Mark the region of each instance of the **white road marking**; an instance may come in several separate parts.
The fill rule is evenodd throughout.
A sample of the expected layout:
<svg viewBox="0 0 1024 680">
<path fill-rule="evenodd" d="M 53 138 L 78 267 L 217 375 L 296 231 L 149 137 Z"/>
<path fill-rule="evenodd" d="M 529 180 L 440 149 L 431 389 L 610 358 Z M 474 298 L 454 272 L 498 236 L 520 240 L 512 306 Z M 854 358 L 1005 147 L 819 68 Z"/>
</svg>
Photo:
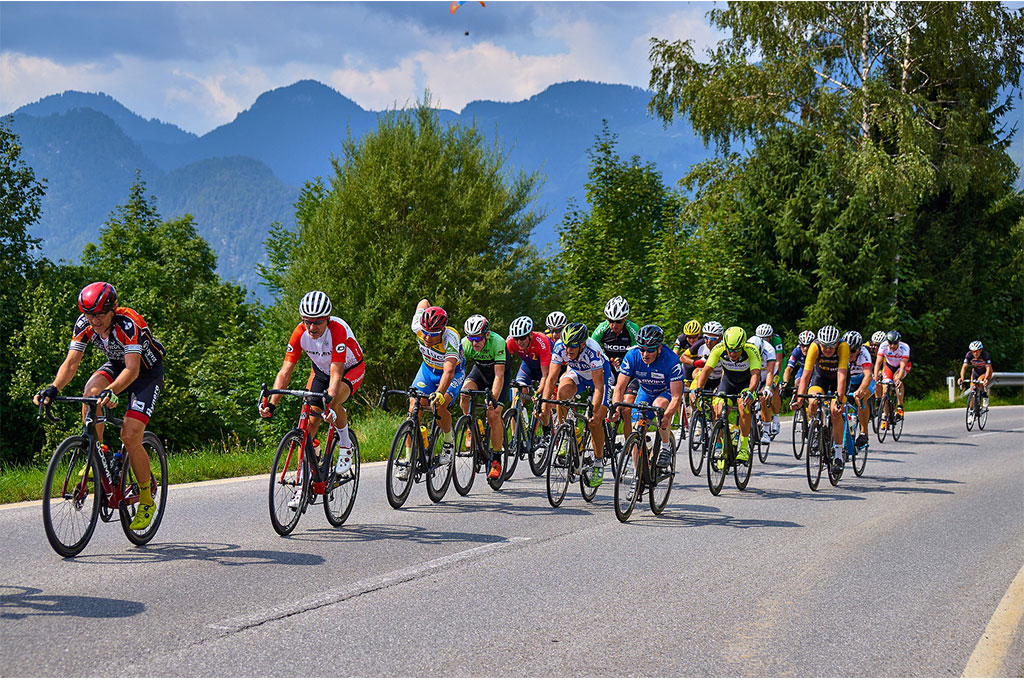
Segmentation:
<svg viewBox="0 0 1024 680">
<path fill-rule="evenodd" d="M 967 663 L 962 675 L 964 677 L 998 677 L 1017 672 L 1019 667 L 1004 667 L 1010 647 L 1016 636 L 1016 632 L 1024 618 L 1024 567 L 1023 566 L 1012 582 L 999 604 Z"/>
</svg>

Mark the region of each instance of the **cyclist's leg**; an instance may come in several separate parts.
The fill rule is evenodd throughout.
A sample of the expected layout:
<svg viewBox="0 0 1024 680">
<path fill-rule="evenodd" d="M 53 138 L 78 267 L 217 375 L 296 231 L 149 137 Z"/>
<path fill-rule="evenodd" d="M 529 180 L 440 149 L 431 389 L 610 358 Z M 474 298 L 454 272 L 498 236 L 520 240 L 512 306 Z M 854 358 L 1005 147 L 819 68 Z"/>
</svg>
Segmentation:
<svg viewBox="0 0 1024 680">
<path fill-rule="evenodd" d="M 140 501 L 147 505 L 153 505 L 149 482 L 150 478 L 150 461 L 142 443 L 145 430 L 160 394 L 164 379 L 164 371 L 161 363 L 138 377 L 126 391 L 129 396 L 127 408 L 121 431 L 121 438 L 129 457 L 129 461 L 136 478 L 140 485 Z"/>
<path fill-rule="evenodd" d="M 471 371 L 470 375 L 466 379 L 463 385 L 463 389 L 470 391 L 474 391 L 480 389 L 474 379 L 474 373 Z M 460 407 L 463 413 L 469 415 L 470 401 L 470 397 L 467 395 L 460 395 L 459 398 Z"/>
</svg>

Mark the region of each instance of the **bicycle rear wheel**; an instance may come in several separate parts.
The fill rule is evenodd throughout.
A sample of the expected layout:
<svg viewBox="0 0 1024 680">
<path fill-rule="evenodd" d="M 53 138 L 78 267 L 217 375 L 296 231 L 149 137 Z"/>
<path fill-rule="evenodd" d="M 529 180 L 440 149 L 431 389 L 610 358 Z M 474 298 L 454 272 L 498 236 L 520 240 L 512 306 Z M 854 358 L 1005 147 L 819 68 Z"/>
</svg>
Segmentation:
<svg viewBox="0 0 1024 680">
<path fill-rule="evenodd" d="M 891 400 L 891 391 L 883 395 L 879 418 L 880 418 L 879 426 L 876 435 L 879 443 L 884 443 L 889 431 L 892 427 L 893 423 L 892 421 L 893 411 Z"/>
<path fill-rule="evenodd" d="M 269 506 L 272 525 L 276 532 L 283 536 L 291 533 L 297 524 L 308 500 L 305 481 L 305 470 L 299 470 L 305 461 L 305 456 L 300 455 L 303 437 L 303 431 L 294 429 L 284 435 L 277 449 L 272 467 L 269 490 Z M 293 499 L 297 490 L 300 494 L 299 502 L 295 503 Z"/>
<path fill-rule="evenodd" d="M 640 453 L 640 441 L 638 433 L 633 433 L 627 438 L 622 450 L 619 454 L 618 468 L 619 472 L 614 484 L 614 499 L 616 516 L 620 522 L 626 522 L 630 516 L 635 506 L 641 490 L 641 474 L 639 469 Z"/>
<path fill-rule="evenodd" d="M 877 437 L 880 419 L 880 408 L 877 400 L 873 392 L 869 396 L 867 401 L 869 410 L 869 420 L 872 428 Z"/>
<path fill-rule="evenodd" d="M 401 424 L 396 432 L 388 457 L 386 472 L 386 494 L 389 504 L 396 509 L 401 508 L 409 496 L 415 477 L 414 471 L 417 456 L 415 438 L 420 436 L 419 430 L 413 421 L 407 420 Z"/>
<path fill-rule="evenodd" d="M 135 517 L 138 507 L 140 486 L 129 460 L 122 467 L 120 483 L 124 500 L 120 505 L 119 512 L 122 528 L 129 541 L 136 545 L 143 545 L 150 541 L 158 530 L 165 510 L 168 482 L 166 454 L 162 442 L 154 433 L 146 431 L 142 443 L 147 455 L 150 477 L 150 491 L 155 504 L 154 516 L 147 528 L 139 531 L 131 530 L 130 525 Z"/>
<path fill-rule="evenodd" d="M 975 411 L 975 395 L 973 389 L 968 396 L 966 411 L 966 425 L 967 431 L 971 431 L 974 425 L 976 416 Z"/>
<path fill-rule="evenodd" d="M 977 402 L 978 415 L 977 416 L 977 422 L 980 430 L 984 430 L 987 423 L 988 408 L 984 406 L 984 401 L 979 398 Z"/>
<path fill-rule="evenodd" d="M 437 503 L 442 500 L 451 482 L 453 476 L 455 459 L 453 454 L 446 464 L 441 462 L 441 455 L 438 451 L 439 447 L 443 447 L 443 437 L 438 423 L 435 419 L 428 442 L 430 444 L 425 451 L 427 496 L 432 502 Z"/>
<path fill-rule="evenodd" d="M 657 461 L 660 456 L 660 437 L 655 436 L 655 441 L 650 453 L 650 468 L 649 504 L 653 513 L 657 515 L 661 514 L 666 506 L 671 493 L 675 474 L 675 458 L 676 444 L 674 440 L 674 433 L 670 430 L 670 446 L 672 453 L 668 467 L 664 468 L 657 465 Z"/>
<path fill-rule="evenodd" d="M 688 446 L 690 467 L 691 471 L 695 476 L 699 476 L 702 468 L 707 451 L 709 434 L 707 430 L 707 424 L 706 417 L 703 411 L 695 411 L 690 421 Z"/>
<path fill-rule="evenodd" d="M 360 455 L 358 442 L 355 431 L 350 428 L 349 435 L 352 446 L 352 467 L 343 475 L 339 476 L 333 473 L 333 468 L 337 465 L 339 446 L 336 438 L 332 447 L 332 451 L 328 452 L 330 465 L 332 470 L 326 485 L 324 497 L 324 509 L 327 520 L 333 527 L 341 526 L 347 519 L 353 508 L 358 489 L 360 468 Z"/>
<path fill-rule="evenodd" d="M 549 452 L 549 446 L 540 446 L 543 439 L 543 435 L 542 422 L 539 416 L 532 414 L 530 420 L 530 424 L 529 428 L 530 436 L 528 455 L 531 471 L 535 476 L 539 477 L 545 474 L 546 470 Z"/>
<path fill-rule="evenodd" d="M 685 395 L 682 404 L 676 416 L 678 423 L 671 429 L 676 447 L 673 452 L 677 454 L 683 442 L 686 438 L 689 427 L 688 426 L 690 418 L 686 417 L 686 413 L 688 409 Z"/>
<path fill-rule="evenodd" d="M 808 434 L 806 450 L 806 471 L 809 488 L 814 491 L 818 490 L 824 456 L 824 432 L 822 424 L 819 418 L 814 418 L 810 423 Z"/>
<path fill-rule="evenodd" d="M 713 495 L 717 496 L 722 488 L 726 474 L 726 452 L 731 444 L 728 440 L 729 436 L 725 424 L 722 420 L 717 420 L 711 430 L 711 434 L 708 442 L 707 461 L 707 469 L 706 473 L 709 489 Z"/>
<path fill-rule="evenodd" d="M 605 435 L 604 454 L 604 459 L 607 463 L 613 478 L 617 478 L 618 472 L 618 460 L 615 448 L 617 437 L 617 428 L 605 418 L 603 425 Z"/>
<path fill-rule="evenodd" d="M 581 471 L 579 478 L 580 491 L 583 498 L 587 503 L 592 502 L 598 489 L 589 485 L 594 469 L 597 465 L 603 465 L 603 461 L 597 461 L 595 457 L 593 441 L 592 437 L 588 429 L 585 429 L 580 449 Z"/>
<path fill-rule="evenodd" d="M 529 436 L 525 422 L 525 415 L 520 408 L 506 410 L 502 416 L 505 433 L 505 449 L 507 453 L 503 460 L 502 473 L 503 481 L 511 478 L 518 464 L 520 456 L 525 453 Z"/>
<path fill-rule="evenodd" d="M 459 418 L 454 429 L 455 448 L 454 453 L 454 486 L 459 495 L 466 496 L 472 488 L 476 474 L 476 456 L 470 426 L 472 419 L 465 415 Z"/>
<path fill-rule="evenodd" d="M 98 495 L 102 493 L 102 486 L 98 490 L 95 478 L 98 461 L 89 452 L 89 441 L 86 437 L 74 436 L 66 439 L 57 447 L 47 468 L 42 503 L 44 531 L 52 548 L 63 557 L 72 557 L 80 553 L 90 540 L 97 524 L 100 505 Z"/>
<path fill-rule="evenodd" d="M 575 433 L 569 425 L 563 425 L 558 430 L 552 443 L 551 452 L 547 468 L 547 494 L 549 502 L 553 507 L 559 507 L 565 497 L 570 479 L 570 466 L 574 464 L 573 450 Z"/>
<path fill-rule="evenodd" d="M 902 435 L 905 417 L 897 415 L 893 410 L 894 420 L 892 423 L 892 432 L 893 440 L 897 442 L 899 441 Z"/>
<path fill-rule="evenodd" d="M 796 410 L 793 417 L 792 446 L 793 452 L 796 460 L 801 460 L 806 446 L 807 434 L 807 417 L 805 408 L 801 408 Z"/>
</svg>

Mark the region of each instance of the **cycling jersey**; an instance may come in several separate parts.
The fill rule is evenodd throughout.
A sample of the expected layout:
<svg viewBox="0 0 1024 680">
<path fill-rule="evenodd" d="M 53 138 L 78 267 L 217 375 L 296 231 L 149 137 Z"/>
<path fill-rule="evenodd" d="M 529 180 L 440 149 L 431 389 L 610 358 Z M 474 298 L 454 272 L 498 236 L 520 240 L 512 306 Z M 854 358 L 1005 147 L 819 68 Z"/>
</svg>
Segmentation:
<svg viewBox="0 0 1024 680">
<path fill-rule="evenodd" d="M 535 331 L 531 333 L 531 340 L 526 350 L 521 350 L 516 340 L 510 336 L 506 342 L 506 349 L 509 354 L 517 356 L 525 362 L 536 365 L 537 367 L 548 366 L 551 360 L 552 341 L 544 334 Z"/>
<path fill-rule="evenodd" d="M 658 396 L 669 390 L 671 382 L 678 382 L 683 380 L 682 366 L 675 355 L 668 346 L 663 344 L 660 349 L 658 355 L 651 364 L 647 364 L 643 359 L 640 349 L 635 347 L 629 350 L 623 359 L 620 370 L 620 374 L 637 380 L 641 389 L 648 395 Z"/>
<path fill-rule="evenodd" d="M 460 337 L 457 331 L 451 327 L 447 327 L 443 330 L 441 343 L 432 347 L 427 345 L 425 336 L 420 322 L 422 310 L 417 310 L 411 324 L 411 330 L 416 336 L 420 353 L 423 359 L 423 363 L 433 371 L 439 374 L 443 372 L 445 360 L 454 357 L 457 361 L 457 370 L 463 369 L 465 361 Z"/>
<path fill-rule="evenodd" d="M 781 364 L 781 360 L 785 355 L 784 344 L 781 338 L 778 334 L 772 336 L 771 342 L 776 354 L 777 359 Z M 780 367 L 777 363 L 776 370 L 776 374 L 781 373 Z"/>
<path fill-rule="evenodd" d="M 793 350 L 787 363 L 787 368 L 796 368 L 798 377 L 803 371 L 807 353 L 805 349 L 798 345 Z"/>
<path fill-rule="evenodd" d="M 473 349 L 472 344 L 468 338 L 462 338 L 462 345 L 467 361 L 472 359 L 474 363 L 473 367 L 466 379 L 476 384 L 478 389 L 489 389 L 493 384 L 495 377 L 495 366 L 500 365 L 505 365 L 507 361 L 506 340 L 494 331 L 490 331 L 483 348 L 479 352 Z"/>
<path fill-rule="evenodd" d="M 692 344 L 687 344 L 686 335 L 680 335 L 676 342 L 676 350 L 680 349 L 683 345 L 687 345 L 685 350 L 678 353 L 680 357 L 684 355 L 692 359 L 698 358 L 699 354 L 700 348 L 706 344 L 703 336 L 699 336 Z M 681 364 L 683 369 L 684 376 L 687 381 L 691 380 L 694 373 L 695 367 L 691 365 Z M 679 343 L 682 338 L 682 345 Z"/>
<path fill-rule="evenodd" d="M 318 339 L 312 339 L 304 323 L 299 323 L 291 335 L 286 350 L 285 361 L 297 363 L 303 351 L 309 356 L 316 371 L 329 376 L 331 363 L 340 362 L 347 371 L 364 361 L 362 350 L 349 325 L 341 317 L 331 316 L 324 332 Z"/>
<path fill-rule="evenodd" d="M 972 366 L 972 379 L 976 379 L 982 376 L 987 372 L 987 368 L 991 365 L 991 361 L 989 353 L 985 350 L 981 350 L 979 357 L 974 359 L 973 352 L 967 352 L 964 360 L 964 364 L 968 364 Z"/>
<path fill-rule="evenodd" d="M 581 349 L 576 359 L 569 359 L 568 350 L 562 341 L 557 342 L 552 351 L 551 363 L 558 365 L 564 365 L 586 380 L 593 381 L 595 376 L 600 377 L 600 372 L 608 362 L 608 359 L 596 341 L 592 338 L 588 338 L 586 343 Z"/>
<path fill-rule="evenodd" d="M 639 329 L 638 325 L 632 321 L 627 319 L 623 325 L 622 331 L 617 333 L 611 329 L 608 320 L 602 321 L 590 337 L 597 342 L 606 356 L 610 359 L 622 359 L 630 348 L 636 344 L 636 340 Z"/>
<path fill-rule="evenodd" d="M 761 369 L 763 377 L 766 377 L 768 363 L 776 360 L 776 351 L 773 344 L 757 336 L 748 339 L 748 343 L 754 345 L 759 351 L 761 359 Z"/>
<path fill-rule="evenodd" d="M 859 367 L 865 370 L 870 374 L 873 366 L 871 362 L 870 354 L 865 346 L 861 346 L 859 351 L 855 356 L 850 354 L 848 367 L 852 372 L 852 369 Z"/>
<path fill-rule="evenodd" d="M 910 348 L 905 342 L 899 342 L 898 346 L 894 349 L 890 346 L 888 342 L 883 342 L 878 349 L 878 354 L 884 357 L 887 365 L 894 369 L 898 369 L 903 358 L 907 359 L 909 369 Z"/>
<path fill-rule="evenodd" d="M 748 373 L 753 370 L 761 370 L 761 355 L 759 349 L 749 341 L 743 345 L 741 356 L 738 360 L 731 359 L 726 351 L 725 342 L 719 342 L 711 352 L 705 364 L 714 367 L 720 364 L 725 371 L 731 373 Z"/>
<path fill-rule="evenodd" d="M 698 345 L 698 358 L 707 364 L 707 362 L 714 348 L 710 347 L 707 342 L 703 342 Z M 709 375 L 709 380 L 720 380 L 723 374 L 723 366 L 712 365 L 713 369 Z M 720 340 L 715 346 L 715 348 L 722 344 Z"/>
<path fill-rule="evenodd" d="M 111 329 L 106 339 L 102 338 L 93 328 L 84 314 L 80 316 L 75 324 L 69 349 L 84 352 L 90 343 L 99 348 L 119 372 L 124 369 L 124 359 L 126 354 L 140 354 L 140 373 L 152 370 L 161 363 L 165 353 L 164 347 L 152 334 L 146 322 L 134 309 L 119 306 L 115 311 Z"/>
<path fill-rule="evenodd" d="M 832 356 L 825 356 L 821 351 L 820 344 L 816 341 L 809 346 L 804 365 L 804 372 L 813 372 L 831 380 L 835 379 L 840 368 L 847 369 L 849 364 L 849 345 L 845 342 L 840 342 Z"/>
</svg>

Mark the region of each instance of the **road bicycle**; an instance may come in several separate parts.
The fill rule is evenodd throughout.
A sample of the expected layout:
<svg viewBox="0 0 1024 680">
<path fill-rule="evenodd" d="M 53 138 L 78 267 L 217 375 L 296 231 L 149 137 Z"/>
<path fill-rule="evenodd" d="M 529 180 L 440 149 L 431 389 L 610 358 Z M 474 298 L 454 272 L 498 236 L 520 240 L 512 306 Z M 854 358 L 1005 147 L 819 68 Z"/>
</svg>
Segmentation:
<svg viewBox="0 0 1024 680">
<path fill-rule="evenodd" d="M 616 517 L 622 522 L 626 522 L 634 509 L 638 499 L 647 490 L 651 511 L 657 515 L 663 511 L 667 504 L 675 474 L 676 443 L 674 439 L 674 432 L 670 430 L 670 444 L 672 453 L 669 466 L 658 466 L 661 446 L 661 436 L 656 426 L 652 442 L 648 442 L 648 431 L 652 414 L 656 425 L 664 417 L 665 409 L 645 402 L 634 404 L 626 402 L 611 403 L 612 408 L 623 407 L 642 411 L 641 416 L 634 425 L 633 431 L 626 439 L 617 466 L 619 471 L 614 484 L 614 496 Z"/>
<path fill-rule="evenodd" d="M 503 414 L 506 436 L 506 443 L 516 455 L 508 457 L 509 465 L 503 469 L 504 480 L 510 479 L 520 459 L 528 459 L 531 472 L 536 476 L 542 476 L 546 469 L 547 455 L 547 447 L 541 445 L 542 438 L 541 427 L 541 406 L 532 396 L 537 384 L 513 382 L 511 386 L 510 406 Z M 522 394 L 520 390 L 526 390 L 526 395 Z"/>
<path fill-rule="evenodd" d="M 579 480 L 581 494 L 586 502 L 591 502 L 595 496 L 597 489 L 589 484 L 596 461 L 593 452 L 592 439 L 586 425 L 592 417 L 593 406 L 587 391 L 582 394 L 586 402 L 577 400 L 537 399 L 542 404 L 566 407 L 566 417 L 555 429 L 547 456 L 548 460 L 546 475 L 548 501 L 555 509 L 563 502 L 569 485 Z M 604 423 L 606 439 L 604 449 L 605 459 L 609 455 L 608 424 Z M 585 416 L 580 419 L 576 410 L 585 408 Z"/>
<path fill-rule="evenodd" d="M 803 456 L 806 445 L 808 432 L 808 418 L 806 404 L 797 409 L 793 409 L 792 434 L 792 449 L 796 460 L 800 460 Z"/>
<path fill-rule="evenodd" d="M 686 441 L 688 432 L 690 428 L 690 407 L 687 398 L 688 390 L 684 385 L 684 392 L 682 402 L 680 408 L 674 417 L 674 422 L 671 429 L 675 445 L 674 454 L 678 453 L 684 441 Z"/>
<path fill-rule="evenodd" d="M 877 435 L 879 443 L 884 443 L 887 433 L 891 431 L 894 441 L 899 441 L 902 434 L 904 417 L 897 415 L 898 404 L 894 381 L 886 379 L 882 381 L 883 389 L 880 412 L 880 421 Z"/>
<path fill-rule="evenodd" d="M 856 446 L 856 439 L 860 431 L 859 429 L 858 408 L 854 394 L 850 392 L 847 396 L 844 406 L 844 434 L 843 439 L 844 463 L 851 463 L 857 477 L 861 477 L 864 472 L 869 448 L 867 442 L 861 447 Z"/>
<path fill-rule="evenodd" d="M 279 535 L 286 536 L 292 532 L 309 506 L 322 503 L 327 520 L 334 527 L 341 526 L 351 513 L 358 490 L 360 470 L 360 458 L 358 441 L 355 431 L 350 427 L 349 436 L 352 446 L 352 464 L 350 469 L 339 476 L 335 471 L 340 451 L 338 428 L 324 421 L 328 428 L 326 441 L 321 445 L 310 430 L 309 423 L 315 402 L 320 401 L 321 413 L 327 413 L 329 397 L 326 392 L 315 392 L 303 390 L 271 389 L 264 382 L 261 386 L 259 403 L 264 404 L 269 396 L 278 395 L 304 399 L 296 424 L 281 438 L 273 461 L 268 494 L 271 524 Z"/>
<path fill-rule="evenodd" d="M 837 485 L 842 474 L 842 470 L 837 470 L 832 464 L 833 440 L 829 402 L 837 397 L 836 393 L 815 393 L 813 394 L 798 394 L 794 396 L 817 401 L 817 407 L 813 416 L 809 417 L 806 454 L 806 472 L 809 488 L 814 491 L 818 489 L 822 470 L 827 468 L 829 481 L 832 486 Z M 844 439 L 850 435 L 850 425 L 848 419 L 844 425 Z M 847 407 L 851 406 L 848 402 L 844 407 L 844 420 L 849 418 Z M 854 407 L 852 416 L 853 422 L 852 428 L 856 428 L 856 412 Z M 863 472 L 863 462 L 860 470 Z"/>
<path fill-rule="evenodd" d="M 762 443 L 762 435 L 766 426 L 770 428 L 770 423 L 764 423 L 762 420 L 762 407 L 759 395 L 755 395 L 751 420 L 752 421 L 750 439 L 756 438 L 758 442 L 757 450 L 759 459 L 762 464 L 766 463 L 770 444 L 772 437 L 769 435 L 769 443 Z"/>
<path fill-rule="evenodd" d="M 708 398 L 720 398 L 724 400 L 721 414 L 714 422 L 708 444 L 707 467 L 707 480 L 709 489 L 716 497 L 721 491 L 726 475 L 732 470 L 737 488 L 742 491 L 748 486 L 754 456 L 759 456 L 760 442 L 752 435 L 748 437 L 748 447 L 749 457 L 746 462 L 736 459 L 739 445 L 739 426 L 733 432 L 729 417 L 734 403 L 738 398 L 743 398 L 743 394 L 718 394 L 713 390 L 702 390 L 701 393 Z"/>
<path fill-rule="evenodd" d="M 984 404 L 984 399 L 982 395 L 975 386 L 983 384 L 980 381 L 972 380 L 967 381 L 971 386 L 966 393 L 968 397 L 966 411 L 966 427 L 968 431 L 972 430 L 975 423 L 977 423 L 980 430 L 984 430 L 987 420 L 988 408 Z"/>
<path fill-rule="evenodd" d="M 138 531 L 129 528 L 137 512 L 140 495 L 135 471 L 122 444 L 119 462 L 115 462 L 116 455 L 103 448 L 95 427 L 102 422 L 119 428 L 124 422 L 111 415 L 106 405 L 101 416 L 95 413 L 100 397 L 66 397 L 56 396 L 46 403 L 40 402 L 37 418 L 45 417 L 52 422 L 59 422 L 50 411 L 54 402 L 87 404 L 82 434 L 64 439 L 57 447 L 47 468 L 42 505 L 44 530 L 51 547 L 64 558 L 78 555 L 88 544 L 100 519 L 105 522 L 112 521 L 116 509 L 124 534 L 134 545 L 144 545 L 152 539 L 160 526 L 166 505 L 167 485 L 167 464 L 164 446 L 159 437 L 151 431 L 144 432 L 142 444 L 148 458 L 150 471 L 150 489 L 155 505 L 153 520 L 146 529 Z"/>
<path fill-rule="evenodd" d="M 453 477 L 454 455 L 446 461 L 438 450 L 443 438 L 434 405 L 430 407 L 431 421 L 429 427 L 420 423 L 422 400 L 429 399 L 430 394 L 413 388 L 405 390 L 389 390 L 384 386 L 377 406 L 388 413 L 387 396 L 402 395 L 411 400 L 412 406 L 408 417 L 397 428 L 388 457 L 385 484 L 388 503 L 397 510 L 406 502 L 414 483 L 426 482 L 427 494 L 432 502 L 437 503 L 443 499 Z"/>
<path fill-rule="evenodd" d="M 454 484 L 457 492 L 463 496 L 468 495 L 478 472 L 487 476 L 491 460 L 491 427 L 485 416 L 481 420 L 475 415 L 478 408 L 486 408 L 490 392 L 485 390 L 471 390 L 463 389 L 460 394 L 469 396 L 470 402 L 467 412 L 459 418 L 454 428 L 455 447 L 454 456 Z M 502 435 L 504 441 L 502 461 L 503 473 L 495 479 L 487 478 L 488 485 L 495 490 L 499 490 L 506 478 L 504 474 L 505 467 L 510 465 L 510 459 L 515 458 L 517 454 L 509 449 L 503 428 Z M 481 403 L 477 404 L 479 398 Z"/>
<path fill-rule="evenodd" d="M 714 415 L 710 399 L 705 398 L 701 390 L 692 390 L 696 395 L 693 411 L 689 426 L 688 441 L 689 462 L 691 471 L 695 476 L 699 476 L 706 456 L 710 434 L 710 426 L 714 421 Z"/>
</svg>

